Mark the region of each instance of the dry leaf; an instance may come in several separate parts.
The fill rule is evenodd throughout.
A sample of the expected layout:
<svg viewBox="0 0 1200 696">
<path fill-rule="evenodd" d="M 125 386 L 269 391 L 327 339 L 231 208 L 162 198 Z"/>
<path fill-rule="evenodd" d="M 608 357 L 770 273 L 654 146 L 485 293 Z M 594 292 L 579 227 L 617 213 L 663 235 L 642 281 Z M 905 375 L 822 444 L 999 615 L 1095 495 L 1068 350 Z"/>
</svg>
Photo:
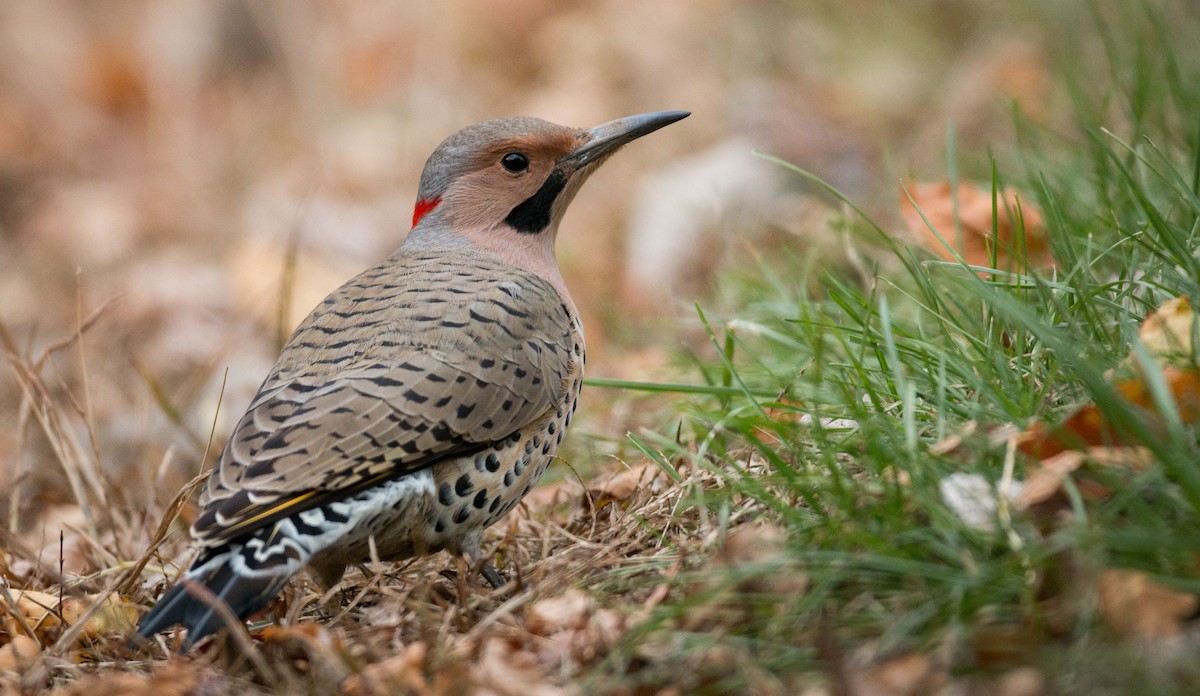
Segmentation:
<svg viewBox="0 0 1200 696">
<path fill-rule="evenodd" d="M 539 643 L 538 659 L 543 664 L 558 665 L 568 658 L 578 664 L 588 664 L 606 654 L 626 630 L 626 622 L 622 616 L 610 610 L 598 608 L 591 597 L 578 589 L 570 589 L 560 596 L 540 601 L 530 606 L 526 612 L 526 628 L 532 634 L 549 638 L 548 643 Z"/>
<path fill-rule="evenodd" d="M 262 649 L 265 656 L 278 665 L 291 665 L 298 673 L 303 674 L 308 678 L 331 683 L 339 683 L 346 679 L 350 670 L 345 659 L 346 650 L 339 637 L 315 621 L 292 625 L 271 625 L 264 628 L 261 634 L 263 642 Z"/>
<path fill-rule="evenodd" d="M 915 182 L 905 186 L 900 195 L 901 215 L 907 227 L 926 249 L 948 260 L 954 260 L 954 255 L 946 245 L 953 246 L 968 264 L 992 268 L 992 246 L 997 244 L 995 265 L 998 269 L 1021 272 L 1026 269 L 1026 259 L 1031 267 L 1053 267 L 1054 262 L 1047 246 L 1042 216 L 1029 200 L 1009 190 L 1001 191 L 997 200 L 996 240 L 992 232 L 992 192 L 973 183 L 961 182 L 955 192 L 948 182 L 931 183 Z M 1014 215 L 1019 211 L 1024 227 L 1024 244 L 1015 238 L 1017 227 L 1010 218 L 1010 209 Z M 955 225 L 956 211 L 959 225 Z"/>
<path fill-rule="evenodd" d="M 532 653 L 522 650 L 518 644 L 499 637 L 491 637 L 484 642 L 479 658 L 474 665 L 473 672 L 477 683 L 486 686 L 493 692 L 502 696 L 567 696 L 578 692 L 574 688 L 554 686 L 546 682 Z"/>
<path fill-rule="evenodd" d="M 704 631 L 719 627 L 723 628 L 744 623 L 753 611 L 756 597 L 770 596 L 785 601 L 802 597 L 808 589 L 808 578 L 787 555 L 785 533 L 778 526 L 768 523 L 757 523 L 738 527 L 729 533 L 723 546 L 705 565 L 704 580 L 696 583 L 688 589 L 688 594 L 705 598 L 683 619 L 682 628 L 693 631 Z M 746 570 L 756 565 L 760 572 L 746 574 Z M 741 578 L 731 584 L 730 578 Z"/>
<path fill-rule="evenodd" d="M 101 601 L 105 604 L 90 617 L 80 634 L 80 640 L 105 635 L 127 633 L 133 629 L 139 616 L 139 611 L 135 605 L 112 592 L 102 600 L 98 594 L 82 597 L 64 597 L 60 606 L 58 595 L 28 590 L 18 590 L 13 593 L 17 611 L 21 612 L 38 637 L 43 641 L 52 640 L 65 623 L 69 626 L 78 622 L 94 603 Z"/>
<path fill-rule="evenodd" d="M 349 676 L 342 685 L 342 689 L 347 696 L 370 696 L 406 692 L 425 693 L 428 688 L 425 672 L 427 649 L 424 643 L 418 642 L 407 646 L 398 654 L 367 666 L 360 673 Z"/>
<path fill-rule="evenodd" d="M 1198 601 L 1196 595 L 1165 587 L 1141 571 L 1122 569 L 1108 569 L 1101 572 L 1098 583 L 1098 599 L 1100 612 L 1111 629 L 1123 635 L 1133 637 L 1159 637 L 1180 635 L 1182 629 L 1182 621 L 1197 611 Z"/>
<path fill-rule="evenodd" d="M 583 491 L 583 487 L 575 480 L 561 480 L 534 487 L 523 499 L 521 503 L 510 515 L 511 518 L 526 517 L 547 518 L 554 519 L 565 525 L 569 516 L 568 503 L 578 500 Z"/>
<path fill-rule="evenodd" d="M 1048 499 L 1060 490 L 1065 479 L 1082 465 L 1086 458 L 1085 453 L 1075 450 L 1068 450 L 1049 458 L 1027 466 L 1028 477 L 1022 490 L 1014 502 L 1014 509 L 1024 509 Z"/>
<path fill-rule="evenodd" d="M 18 670 L 40 654 L 41 646 L 38 642 L 27 636 L 18 634 L 12 636 L 11 640 L 0 649 L 0 671 L 13 670 Z"/>
<path fill-rule="evenodd" d="M 1046 692 L 1046 678 L 1041 671 L 1033 667 L 1019 667 L 1006 672 L 995 681 L 992 692 L 996 696 L 1040 696 Z"/>
<path fill-rule="evenodd" d="M 646 462 L 620 471 L 608 477 L 599 477 L 591 482 L 588 489 L 594 508 L 598 510 L 612 503 L 621 503 L 631 499 L 640 490 L 655 491 L 661 484 L 664 473 L 658 465 L 651 462 Z"/>
<path fill-rule="evenodd" d="M 1183 361 L 1191 365 L 1197 365 L 1197 348 L 1195 342 L 1200 316 L 1195 310 L 1186 296 L 1181 296 L 1163 303 L 1155 312 L 1145 319 L 1139 331 L 1139 339 L 1156 360 L 1163 363 Z"/>
<path fill-rule="evenodd" d="M 595 609 L 595 604 L 590 596 L 580 590 L 572 588 L 560 596 L 539 601 L 529 607 L 526 612 L 526 627 L 534 635 L 547 636 L 558 631 L 583 628 Z"/>
<path fill-rule="evenodd" d="M 1118 446 L 1135 444 L 1124 439 L 1094 404 L 1086 404 L 1073 411 L 1062 423 L 1052 428 L 1040 423 L 1035 424 L 1019 437 L 1018 447 L 1023 453 L 1042 461 L 1068 449 L 1082 449 L 1088 446 Z M 1183 423 L 1196 423 L 1200 418 L 1200 369 L 1168 366 L 1163 369 L 1163 376 Z M 1115 386 L 1117 393 L 1130 403 L 1157 413 L 1151 391 L 1144 381 L 1139 378 L 1119 381 Z"/>
<path fill-rule="evenodd" d="M 212 672 L 205 672 L 193 662 L 181 661 L 172 661 L 148 675 L 129 672 L 108 672 L 85 677 L 70 685 L 51 692 L 51 696 L 93 696 L 98 693 L 107 696 L 186 696 L 199 693 L 223 693 L 216 683 L 220 678 Z"/>
<path fill-rule="evenodd" d="M 1039 628 L 1028 623 L 1008 622 L 984 622 L 976 625 L 970 630 L 969 645 L 970 652 L 976 665 L 985 669 L 994 669 L 1028 664 L 1035 659 L 1047 641 L 1047 635 Z"/>
<path fill-rule="evenodd" d="M 711 570 L 721 569 L 740 570 L 752 565 L 758 565 L 766 570 L 779 566 L 774 571 L 746 579 L 737 586 L 738 591 L 793 597 L 801 596 L 807 589 L 808 577 L 797 569 L 784 570 L 792 563 L 786 552 L 786 535 L 782 528 L 770 523 L 761 522 L 742 526 L 730 532 L 724 544 L 707 566 Z"/>
<path fill-rule="evenodd" d="M 1153 357 L 1163 365 L 1162 377 L 1172 397 L 1182 422 L 1190 424 L 1200 421 L 1200 365 L 1197 360 L 1194 342 L 1197 314 L 1186 297 L 1178 297 L 1164 303 L 1142 323 L 1139 337 Z M 1089 446 L 1118 446 L 1136 444 L 1126 441 L 1094 404 L 1085 404 L 1074 411 L 1057 426 L 1052 428 L 1040 423 L 1035 424 L 1019 437 L 1018 447 L 1021 451 L 1039 460 L 1048 458 L 1068 449 L 1082 449 Z M 1128 402 L 1158 415 L 1152 391 L 1142 376 L 1117 381 L 1114 386 L 1118 394 Z"/>
<path fill-rule="evenodd" d="M 944 670 L 937 666 L 929 655 L 910 653 L 850 674 L 849 678 L 853 693 L 859 696 L 917 696 L 936 692 L 948 680 Z"/>
<path fill-rule="evenodd" d="M 1085 464 L 1097 467 L 1133 472 L 1144 471 L 1153 461 L 1153 455 L 1148 449 L 1141 447 L 1090 447 L 1085 450 L 1066 450 L 1044 460 L 1027 464 L 1028 479 L 1012 499 L 1015 509 L 1024 509 L 1047 500 L 1058 492 L 1066 478 Z M 1082 477 L 1075 480 L 1082 494 L 1095 499 L 1104 498 L 1112 493 L 1109 487 L 1089 478 Z"/>
</svg>

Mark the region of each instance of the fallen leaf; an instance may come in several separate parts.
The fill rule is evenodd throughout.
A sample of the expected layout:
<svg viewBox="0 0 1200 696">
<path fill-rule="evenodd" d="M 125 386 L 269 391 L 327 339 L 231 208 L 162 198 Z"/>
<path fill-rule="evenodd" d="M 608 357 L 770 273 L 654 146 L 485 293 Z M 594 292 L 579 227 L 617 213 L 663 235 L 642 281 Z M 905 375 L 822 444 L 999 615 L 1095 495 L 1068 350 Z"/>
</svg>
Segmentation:
<svg viewBox="0 0 1200 696">
<path fill-rule="evenodd" d="M 502 696 L 567 696 L 578 693 L 577 689 L 553 685 L 547 682 L 539 669 L 534 654 L 521 649 L 519 644 L 501 637 L 491 637 L 484 642 L 479 657 L 472 670 L 477 683 Z"/>
<path fill-rule="evenodd" d="M 423 642 L 409 644 L 398 654 L 367 666 L 358 673 L 350 676 L 342 683 L 342 689 L 347 696 L 371 696 L 405 692 L 422 693 L 427 692 L 428 686 L 425 674 L 426 661 L 428 650 Z"/>
<path fill-rule="evenodd" d="M 1041 652 L 1048 638 L 1039 628 L 1025 622 L 1003 621 L 996 622 L 984 621 L 970 629 L 969 642 L 970 653 L 975 664 L 983 669 L 994 669 L 1028 664 Z"/>
<path fill-rule="evenodd" d="M 703 602 L 684 617 L 682 625 L 687 631 L 702 631 L 740 625 L 749 618 L 763 597 L 772 597 L 779 601 L 799 600 L 808 590 L 808 576 L 798 568 L 787 552 L 785 532 L 774 524 L 760 522 L 739 527 L 729 533 L 722 547 L 705 565 L 698 577 L 704 578 L 687 589 L 689 595 L 703 598 Z"/>
<path fill-rule="evenodd" d="M 596 607 L 591 597 L 582 591 L 573 588 L 568 590 L 560 596 L 539 601 L 529 607 L 526 612 L 526 628 L 535 635 L 547 636 L 558 631 L 583 628 Z"/>
<path fill-rule="evenodd" d="M 860 670 L 855 670 L 848 674 L 853 693 L 859 696 L 917 696 L 936 692 L 948 680 L 945 671 L 937 666 L 929 655 L 917 653 L 909 653 Z"/>
<path fill-rule="evenodd" d="M 1186 295 L 1171 299 L 1159 306 L 1157 310 L 1145 319 L 1139 330 L 1139 339 L 1155 359 L 1162 363 L 1171 363 L 1184 362 L 1189 365 L 1198 365 L 1197 356 L 1196 335 L 1200 328 L 1200 315 L 1195 311 Z"/>
<path fill-rule="evenodd" d="M 346 649 L 339 637 L 319 623 L 308 622 L 292 625 L 268 625 L 261 632 L 263 654 L 276 665 L 290 665 L 298 674 L 327 683 L 339 683 L 346 679 L 349 671 L 345 658 Z"/>
<path fill-rule="evenodd" d="M 644 490 L 652 492 L 661 486 L 664 473 L 656 463 L 646 462 L 620 471 L 609 476 L 601 476 L 589 484 L 588 491 L 595 509 L 599 510 L 610 504 L 619 504 L 632 499 L 637 492 Z"/>
<path fill-rule="evenodd" d="M 1108 420 L 1095 404 L 1086 404 L 1076 409 L 1057 426 L 1051 427 L 1037 422 L 1018 437 L 1018 447 L 1020 451 L 1038 460 L 1043 460 L 1069 449 L 1084 449 L 1090 446 L 1117 446 L 1142 444 L 1127 440 Z M 1200 369 L 1166 366 L 1163 370 L 1163 377 L 1172 396 L 1181 419 L 1185 423 L 1192 424 L 1200 420 Z M 1157 410 L 1150 387 L 1141 378 L 1118 381 L 1114 386 L 1117 392 L 1128 403 L 1146 409 L 1157 417 Z"/>
<path fill-rule="evenodd" d="M 1018 667 L 1007 672 L 996 679 L 991 693 L 997 696 L 1040 696 L 1046 692 L 1046 678 L 1041 671 L 1033 667 Z"/>
<path fill-rule="evenodd" d="M 578 664 L 588 664 L 607 654 L 626 629 L 626 621 L 622 616 L 610 610 L 599 608 L 590 596 L 578 589 L 570 589 L 560 596 L 539 601 L 526 610 L 526 629 L 531 633 L 548 639 L 537 652 L 540 663 L 557 666 L 568 658 Z"/>
<path fill-rule="evenodd" d="M 17 670 L 26 665 L 41 652 L 41 645 L 27 635 L 12 635 L 11 640 L 0 649 L 0 671 Z"/>
<path fill-rule="evenodd" d="M 63 598 L 60 605 L 59 596 L 31 590 L 18 590 L 13 593 L 16 610 L 22 614 L 41 641 L 53 640 L 64 625 L 71 626 L 78 622 L 95 602 L 103 602 L 103 606 L 89 618 L 79 635 L 80 639 L 94 638 L 103 635 L 128 633 L 136 624 L 139 614 L 138 607 L 113 592 L 103 598 L 98 595 Z"/>
<path fill-rule="evenodd" d="M 1023 509 L 1046 501 L 1060 490 L 1063 482 L 1074 472 L 1082 467 L 1093 470 L 1099 468 L 1131 472 L 1143 471 L 1153 463 L 1153 455 L 1148 449 L 1141 447 L 1090 447 L 1085 450 L 1066 450 L 1044 460 L 1027 464 L 1027 480 L 1013 497 L 1014 508 Z M 1075 478 L 1075 483 L 1084 495 L 1093 499 L 1102 499 L 1112 494 L 1110 487 L 1086 476 Z"/>
<path fill-rule="evenodd" d="M 1085 453 L 1075 450 L 1067 450 L 1046 459 L 1030 464 L 1027 468 L 1028 475 L 1024 487 L 1014 502 L 1014 508 L 1020 510 L 1045 501 L 1060 491 L 1063 483 L 1069 475 L 1080 467 L 1086 458 Z"/>
<path fill-rule="evenodd" d="M 129 672 L 108 671 L 84 677 L 65 687 L 49 692 L 51 696 L 94 696 L 99 693 L 108 696 L 186 696 L 199 693 L 224 693 L 228 688 L 220 689 L 220 677 L 214 672 L 187 661 L 172 661 L 148 675 Z"/>
<path fill-rule="evenodd" d="M 965 421 L 959 428 L 957 433 L 951 434 L 929 447 L 930 454 L 937 456 L 953 456 L 961 458 L 968 455 L 976 448 L 983 450 L 1006 444 L 1008 440 L 1019 435 L 1020 431 L 1015 425 L 1009 424 L 991 425 L 981 430 L 980 424 L 975 421 Z"/>
<path fill-rule="evenodd" d="M 1198 600 L 1194 594 L 1178 591 L 1162 585 L 1143 572 L 1125 569 L 1108 569 L 1101 572 L 1098 582 L 1098 599 L 1099 611 L 1111 629 L 1120 634 L 1130 637 L 1162 637 L 1179 635 L 1182 631 L 1182 622 L 1197 610 Z"/>
<path fill-rule="evenodd" d="M 67 686 L 50 692 L 50 696 L 93 696 L 99 692 L 109 696 L 150 696 L 165 693 L 181 694 L 181 691 L 158 691 L 158 685 L 154 684 L 151 677 L 129 672 L 109 672 L 87 676 Z"/>
<path fill-rule="evenodd" d="M 969 265 L 992 268 L 995 253 L 995 267 L 1000 270 L 1023 272 L 1027 264 L 1032 267 L 1051 267 L 1055 264 L 1046 242 L 1042 215 L 1030 201 L 1010 190 L 1001 191 L 997 200 L 996 232 L 993 236 L 992 214 L 993 202 L 991 190 L 964 181 L 953 190 L 949 182 L 928 183 L 914 182 L 905 186 L 900 193 L 900 212 L 907 228 L 926 249 L 947 260 L 955 261 L 955 249 Z M 1024 231 L 1023 242 L 1017 239 L 1018 227 L 1010 217 L 1010 212 L 1020 215 Z"/>
</svg>

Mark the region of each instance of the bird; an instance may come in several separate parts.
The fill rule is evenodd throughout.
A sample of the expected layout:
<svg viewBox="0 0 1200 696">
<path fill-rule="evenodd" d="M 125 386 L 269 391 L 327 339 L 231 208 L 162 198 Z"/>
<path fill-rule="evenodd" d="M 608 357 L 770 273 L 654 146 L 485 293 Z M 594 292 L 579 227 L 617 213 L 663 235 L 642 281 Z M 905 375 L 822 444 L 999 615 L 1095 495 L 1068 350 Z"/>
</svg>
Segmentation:
<svg viewBox="0 0 1200 696">
<path fill-rule="evenodd" d="M 228 613 L 243 621 L 268 605 L 305 566 L 326 589 L 338 584 L 347 566 L 375 558 L 393 562 L 445 550 L 472 563 L 494 587 L 505 580 L 489 563 L 481 564 L 483 531 L 511 511 L 530 490 L 553 459 L 576 410 L 585 361 L 583 325 L 554 257 L 556 237 L 564 213 L 585 180 L 621 146 L 691 115 L 685 111 L 661 111 L 625 117 L 587 129 L 570 128 L 529 116 L 489 120 L 455 131 L 434 150 L 421 172 L 411 228 L 394 253 L 331 292 L 298 326 L 231 435 L 203 490 L 190 536 L 199 553 L 180 579 L 140 621 L 134 639 L 139 642 L 182 623 L 187 629 L 183 650 L 228 625 Z"/>
</svg>

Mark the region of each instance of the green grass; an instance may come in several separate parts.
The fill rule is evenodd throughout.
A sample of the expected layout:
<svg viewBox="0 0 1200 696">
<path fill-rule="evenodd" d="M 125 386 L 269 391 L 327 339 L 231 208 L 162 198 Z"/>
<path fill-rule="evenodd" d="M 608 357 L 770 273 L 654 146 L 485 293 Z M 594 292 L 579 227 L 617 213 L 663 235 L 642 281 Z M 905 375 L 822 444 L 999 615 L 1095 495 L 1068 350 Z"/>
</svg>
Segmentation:
<svg viewBox="0 0 1200 696">
<path fill-rule="evenodd" d="M 1109 66 L 1110 82 L 1084 84 L 1070 65 L 1072 37 L 1064 38 L 1062 77 L 1079 119 L 1072 132 L 1050 132 L 1016 113 L 1018 142 L 996 145 L 997 155 L 983 171 L 957 172 L 953 150 L 948 154 L 950 176 L 990 181 L 993 192 L 1011 187 L 1043 211 L 1058 269 L 1053 273 L 980 275 L 964 263 L 940 262 L 892 240 L 884 229 L 852 211 L 843 224 L 870 263 L 860 279 L 822 273 L 820 259 L 794 259 L 725 281 L 726 308 L 696 313 L 712 342 L 711 359 L 694 362 L 695 386 L 605 384 L 682 394 L 681 428 L 633 435 L 634 444 L 678 477 L 679 468 L 710 471 L 722 485 L 692 490 L 689 503 L 724 525 L 732 510 L 747 506 L 785 530 L 785 552 L 733 570 L 694 562 L 676 579 L 673 592 L 593 675 L 596 688 L 614 678 L 644 686 L 671 684 L 712 693 L 837 682 L 836 666 L 867 644 L 875 655 L 934 652 L 951 674 L 985 677 L 1018 664 L 1042 667 L 1052 693 L 1089 693 L 1100 686 L 1163 693 L 1200 688 L 1200 671 L 1184 662 L 1152 664 L 1100 625 L 1092 582 L 1099 568 L 1140 568 L 1168 586 L 1200 592 L 1200 455 L 1195 424 L 1168 418 L 1168 438 L 1155 434 L 1144 412 L 1118 398 L 1108 374 L 1136 347 L 1137 326 L 1159 303 L 1181 294 L 1200 302 L 1200 57 L 1194 45 L 1199 23 L 1183 9 L 1157 10 L 1130 3 L 1093 4 L 1091 14 Z M 1086 499 L 1068 483 L 1071 513 L 1048 520 L 1020 514 L 1000 520 L 995 533 L 970 528 L 944 505 L 938 482 L 953 472 L 979 473 L 996 482 L 1004 474 L 1005 448 L 974 447 L 966 457 L 935 457 L 929 447 L 971 420 L 986 424 L 1054 422 L 1083 402 L 1094 402 L 1127 436 L 1151 449 L 1156 464 L 1138 475 L 1110 473 L 1117 492 L 1103 500 Z M 737 605 L 736 619 L 715 630 L 689 630 L 687 617 L 712 604 Z M 781 573 L 804 574 L 805 592 L 785 597 L 748 586 Z M 1151 381 L 1156 400 L 1170 412 L 1170 394 Z"/>
</svg>

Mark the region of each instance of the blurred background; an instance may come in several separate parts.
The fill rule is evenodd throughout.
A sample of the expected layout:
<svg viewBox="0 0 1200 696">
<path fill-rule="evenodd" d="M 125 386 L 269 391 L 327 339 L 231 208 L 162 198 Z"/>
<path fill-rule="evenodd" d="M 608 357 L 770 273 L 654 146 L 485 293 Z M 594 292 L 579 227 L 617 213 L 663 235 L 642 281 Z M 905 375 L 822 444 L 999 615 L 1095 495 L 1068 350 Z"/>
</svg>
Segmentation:
<svg viewBox="0 0 1200 696">
<path fill-rule="evenodd" d="M 886 225 L 896 225 L 900 178 L 945 179 L 949 135 L 963 153 L 962 172 L 987 178 L 986 145 L 1013 140 L 1012 111 L 1053 126 L 1067 97 L 1049 89 L 1054 60 L 1089 61 L 1099 42 L 1068 32 L 1087 11 L 1071 3 L 1025 8 L 979 0 L 656 1 L 456 0 L 432 3 L 215 0 L 6 0 L 0 4 L 0 321 L 15 350 L 38 367 L 38 389 L 4 371 L 0 388 L 0 507 L 14 526 L 37 525 L 38 513 L 74 498 L 61 459 L 74 457 L 122 491 L 135 512 L 147 496 L 166 501 L 198 468 L 224 387 L 213 447 L 219 449 L 292 328 L 329 290 L 394 250 L 408 230 L 420 167 L 441 139 L 464 125 L 492 117 L 529 114 L 578 128 L 653 109 L 688 109 L 694 116 L 631 147 L 594 176 L 566 217 L 559 242 L 560 263 L 586 320 L 591 376 L 660 380 L 673 352 L 692 338 L 680 327 L 695 301 L 716 301 L 720 272 L 752 271 L 766 259 L 845 259 L 847 242 L 826 223 L 841 210 L 797 176 L 752 154 L 768 152 L 824 177 Z M 619 438 L 638 418 L 593 388 L 578 429 Z M 48 409 L 76 452 L 64 454 L 44 436 Z M 67 342 L 85 324 L 81 350 Z"/>
</svg>

